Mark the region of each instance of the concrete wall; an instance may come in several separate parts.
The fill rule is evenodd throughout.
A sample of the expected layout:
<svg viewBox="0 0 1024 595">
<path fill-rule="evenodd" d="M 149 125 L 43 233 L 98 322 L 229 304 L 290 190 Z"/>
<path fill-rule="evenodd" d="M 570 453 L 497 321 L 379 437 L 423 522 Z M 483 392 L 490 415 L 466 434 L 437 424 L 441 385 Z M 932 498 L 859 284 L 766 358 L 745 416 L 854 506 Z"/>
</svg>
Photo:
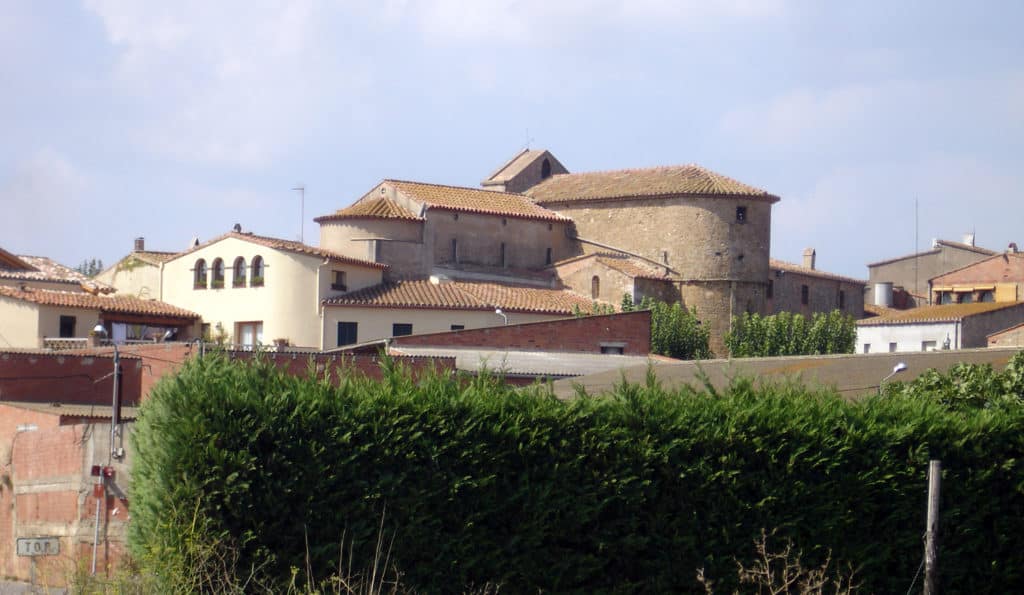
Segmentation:
<svg viewBox="0 0 1024 595">
<path fill-rule="evenodd" d="M 287 339 L 293 346 L 321 347 L 320 300 L 345 293 L 330 289 L 332 271 L 336 269 L 347 271 L 349 291 L 379 283 L 383 275 L 380 270 L 333 262 L 322 266 L 323 258 L 273 249 L 231 237 L 165 263 L 163 277 L 164 301 L 200 314 L 215 332 L 218 322 L 229 337 L 229 341 L 236 341 L 238 322 L 263 322 L 263 343 L 269 344 L 276 339 Z M 212 271 L 212 262 L 217 256 L 224 260 L 226 268 L 224 288 L 194 289 L 193 284 L 193 269 L 198 259 L 203 258 Z M 264 258 L 264 286 L 252 287 L 250 274 L 245 287 L 232 288 L 231 267 L 236 257 L 243 256 L 249 266 L 256 255 Z"/>
<path fill-rule="evenodd" d="M 955 269 L 989 257 L 973 251 L 960 249 L 955 247 L 939 244 L 935 249 L 919 254 L 916 258 L 908 257 L 868 266 L 869 274 L 869 284 L 865 297 L 866 302 L 874 304 L 874 283 L 878 282 L 889 281 L 917 295 L 928 296 L 928 279 Z"/>
<path fill-rule="evenodd" d="M 928 341 L 934 342 L 935 349 L 941 349 L 947 336 L 950 338 L 951 346 L 955 348 L 958 332 L 957 323 L 947 322 L 935 323 L 904 324 L 884 325 L 857 326 L 856 353 L 884 353 L 890 351 L 890 343 L 896 343 L 895 352 L 922 352 L 922 343 Z M 865 350 L 865 344 L 869 345 L 869 351 Z"/>
<path fill-rule="evenodd" d="M 34 348 L 41 347 L 43 336 L 39 326 L 39 306 L 25 301 L 0 296 L 0 346 L 11 348 Z"/>
<path fill-rule="evenodd" d="M 988 347 L 1024 347 L 1024 324 L 1015 327 L 1004 332 L 999 332 L 993 336 L 988 336 Z"/>
<path fill-rule="evenodd" d="M 28 581 L 30 574 L 30 558 L 17 556 L 14 544 L 18 537 L 58 537 L 61 555 L 36 558 L 37 583 L 55 586 L 63 585 L 78 566 L 91 564 L 97 507 L 92 488 L 97 479 L 90 475 L 92 465 L 108 465 L 110 425 L 101 423 L 77 423 L 57 415 L 34 412 L 0 404 L 0 445 L 7 453 L 5 474 L 11 488 L 0 491 L 0 571 L 6 576 Z M 110 575 L 125 552 L 124 536 L 129 516 L 128 486 L 130 479 L 131 453 L 125 459 L 112 461 L 116 477 L 109 481 L 99 500 L 99 538 L 96 549 L 97 573 Z M 125 424 L 126 432 L 130 432 L 131 424 Z"/>
<path fill-rule="evenodd" d="M 843 312 L 859 319 L 864 317 L 864 285 L 812 275 L 807 275 L 787 270 L 782 275 L 772 274 L 770 279 L 772 283 L 773 297 L 767 300 L 767 311 L 772 314 L 785 311 L 802 314 L 807 317 L 817 312 L 827 313 L 839 308 L 840 299 L 839 294 L 843 291 Z M 802 288 L 805 284 L 808 288 L 808 304 L 802 304 Z"/>
<path fill-rule="evenodd" d="M 329 349 L 337 346 L 337 323 L 341 321 L 358 322 L 357 342 L 362 343 L 391 337 L 393 323 L 412 323 L 414 334 L 451 331 L 451 325 L 463 325 L 465 329 L 491 327 L 504 325 L 503 319 L 491 310 L 474 310 L 352 307 L 344 306 L 326 306 L 324 310 L 324 334 L 325 348 Z M 565 314 L 538 314 L 506 312 L 509 324 L 515 324 L 565 318 Z"/>
<path fill-rule="evenodd" d="M 613 344 L 622 346 L 624 355 L 648 355 L 650 351 L 651 314 L 647 311 L 590 316 L 541 322 L 431 334 L 421 334 L 395 338 L 392 343 L 393 347 L 411 346 L 464 347 L 591 353 L 601 353 L 602 345 Z"/>
<path fill-rule="evenodd" d="M 988 347 L 988 335 L 1024 323 L 1024 304 L 971 316 L 964 320 L 962 327 L 962 346 L 966 348 L 971 347 Z"/>
<path fill-rule="evenodd" d="M 95 281 L 115 287 L 118 294 L 124 294 L 146 299 L 159 299 L 161 275 L 159 266 L 140 259 L 132 255 L 128 255 L 115 265 L 102 272 L 95 277 Z"/>
</svg>

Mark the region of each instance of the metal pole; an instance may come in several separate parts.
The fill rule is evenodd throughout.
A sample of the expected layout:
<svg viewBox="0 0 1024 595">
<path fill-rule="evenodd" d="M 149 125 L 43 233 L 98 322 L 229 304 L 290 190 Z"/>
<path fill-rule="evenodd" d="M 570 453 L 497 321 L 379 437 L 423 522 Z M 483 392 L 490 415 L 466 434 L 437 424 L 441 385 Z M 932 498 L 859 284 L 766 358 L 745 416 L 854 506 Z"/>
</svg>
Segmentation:
<svg viewBox="0 0 1024 595">
<path fill-rule="evenodd" d="M 114 346 L 114 375 L 111 418 L 110 440 L 109 449 L 108 465 L 110 465 L 115 455 L 116 450 L 115 441 L 120 420 L 120 391 L 122 380 L 122 372 L 119 353 L 116 343 Z"/>
<path fill-rule="evenodd" d="M 938 551 L 939 509 L 941 474 L 941 461 L 932 459 L 929 463 L 928 486 L 927 527 L 925 538 L 925 566 L 924 595 L 938 595 L 938 567 L 937 563 Z"/>
<path fill-rule="evenodd" d="M 95 526 L 94 527 L 94 538 L 92 550 L 91 575 L 96 575 L 96 570 L 97 552 L 99 536 L 100 503 L 100 498 L 96 498 Z M 95 494 L 95 486 L 94 488 L 94 496 Z"/>
</svg>

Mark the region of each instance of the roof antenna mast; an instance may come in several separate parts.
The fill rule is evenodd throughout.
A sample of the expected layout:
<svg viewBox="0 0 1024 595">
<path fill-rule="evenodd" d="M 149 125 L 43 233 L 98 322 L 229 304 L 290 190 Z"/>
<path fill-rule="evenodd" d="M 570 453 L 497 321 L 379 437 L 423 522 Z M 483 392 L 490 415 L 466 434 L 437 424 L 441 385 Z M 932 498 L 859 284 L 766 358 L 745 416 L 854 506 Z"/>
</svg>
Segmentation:
<svg viewBox="0 0 1024 595">
<path fill-rule="evenodd" d="M 300 234 L 299 239 L 300 243 L 304 243 L 304 199 L 305 189 L 304 184 L 300 183 L 291 190 L 300 192 Z"/>
</svg>

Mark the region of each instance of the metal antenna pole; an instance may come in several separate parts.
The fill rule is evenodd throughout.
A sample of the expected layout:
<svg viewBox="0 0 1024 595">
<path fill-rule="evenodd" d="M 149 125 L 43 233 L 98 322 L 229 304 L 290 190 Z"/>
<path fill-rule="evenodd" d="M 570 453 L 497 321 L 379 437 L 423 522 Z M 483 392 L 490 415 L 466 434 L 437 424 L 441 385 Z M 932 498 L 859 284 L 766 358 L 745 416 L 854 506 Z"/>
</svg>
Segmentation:
<svg viewBox="0 0 1024 595">
<path fill-rule="evenodd" d="M 300 195 L 300 243 L 304 243 L 304 197 L 305 189 L 304 184 L 300 184 L 296 187 L 292 188 L 293 191 L 299 191 Z"/>
<path fill-rule="evenodd" d="M 924 595 L 934 595 L 938 593 L 938 544 L 939 522 L 939 509 L 941 478 L 941 462 L 937 460 L 929 460 L 928 485 L 927 527 L 926 531 Z"/>
</svg>

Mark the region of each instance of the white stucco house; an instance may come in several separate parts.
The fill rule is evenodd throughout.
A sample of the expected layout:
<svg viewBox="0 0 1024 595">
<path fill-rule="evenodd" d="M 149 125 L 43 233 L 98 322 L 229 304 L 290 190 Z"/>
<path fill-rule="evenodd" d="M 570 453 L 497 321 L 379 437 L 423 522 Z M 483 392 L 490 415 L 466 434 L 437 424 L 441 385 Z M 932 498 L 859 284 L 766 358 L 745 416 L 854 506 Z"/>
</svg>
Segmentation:
<svg viewBox="0 0 1024 595">
<path fill-rule="evenodd" d="M 986 302 L 927 306 L 906 310 L 889 310 L 878 316 L 857 321 L 857 349 L 859 353 L 904 352 L 987 347 L 989 335 L 1024 322 L 1024 302 Z"/>
</svg>

